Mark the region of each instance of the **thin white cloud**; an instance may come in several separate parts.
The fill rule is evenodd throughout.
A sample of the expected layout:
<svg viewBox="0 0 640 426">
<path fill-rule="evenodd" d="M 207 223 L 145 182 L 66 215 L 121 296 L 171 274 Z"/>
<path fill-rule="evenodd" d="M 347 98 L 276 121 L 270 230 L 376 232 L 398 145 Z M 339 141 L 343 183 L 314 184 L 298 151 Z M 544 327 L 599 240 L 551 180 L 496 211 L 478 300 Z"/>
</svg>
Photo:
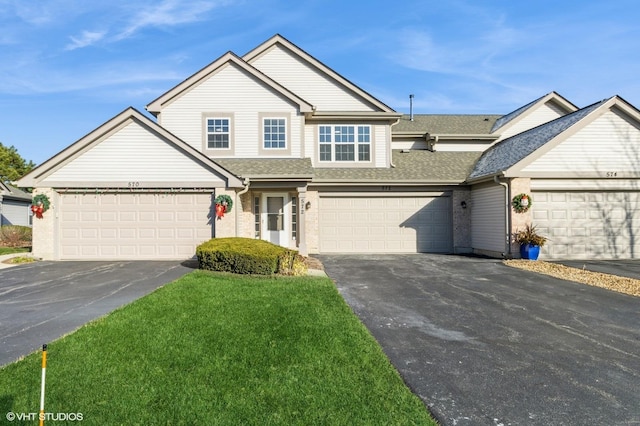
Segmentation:
<svg viewBox="0 0 640 426">
<path fill-rule="evenodd" d="M 90 91 L 107 88 L 114 89 L 121 89 L 131 85 L 152 85 L 160 82 L 162 87 L 167 83 L 173 83 L 179 81 L 184 76 L 173 70 L 161 70 L 158 64 L 147 64 L 143 67 L 135 63 L 116 63 L 110 65 L 110 70 L 101 68 L 97 69 L 83 69 L 80 78 L 78 73 L 72 73 L 67 70 L 43 69 L 22 66 L 8 72 L 0 72 L 0 93 L 20 95 L 25 93 L 38 94 L 51 94 Z"/>
<path fill-rule="evenodd" d="M 83 48 L 94 44 L 103 39 L 106 34 L 106 31 L 83 31 L 79 37 L 70 36 L 71 42 L 65 48 L 65 50 L 74 50 L 79 48 Z"/>
<path fill-rule="evenodd" d="M 131 19 L 124 29 L 115 36 L 115 40 L 126 39 L 141 30 L 148 27 L 170 27 L 203 20 L 207 18 L 206 14 L 213 9 L 228 4 L 228 1 L 202 1 L 164 0 L 158 4 L 145 7 Z"/>
</svg>

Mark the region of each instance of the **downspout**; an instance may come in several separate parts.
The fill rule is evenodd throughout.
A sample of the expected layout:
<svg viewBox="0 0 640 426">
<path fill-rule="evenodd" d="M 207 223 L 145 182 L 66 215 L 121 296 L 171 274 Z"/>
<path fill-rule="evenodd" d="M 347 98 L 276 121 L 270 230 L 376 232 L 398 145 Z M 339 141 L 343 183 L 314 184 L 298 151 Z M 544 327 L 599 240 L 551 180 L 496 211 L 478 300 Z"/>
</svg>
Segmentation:
<svg viewBox="0 0 640 426">
<path fill-rule="evenodd" d="M 510 184 L 500 181 L 498 174 L 494 178 L 495 183 L 499 184 L 505 188 L 505 250 L 502 257 L 509 259 L 513 258 L 511 247 L 511 219 L 510 198 L 509 194 L 510 190 L 509 185 Z"/>
<path fill-rule="evenodd" d="M 389 163 L 391 168 L 396 168 L 395 164 L 393 162 L 393 151 L 392 147 L 393 139 L 392 135 L 390 135 L 390 141 L 388 145 L 389 149 L 388 147 Z M 390 125 L 390 133 L 392 133 L 391 127 L 392 129 L 392 127 L 400 122 L 400 118 L 398 118 L 395 122 Z"/>
<path fill-rule="evenodd" d="M 439 135 L 432 136 L 428 134 L 427 135 L 426 139 L 427 146 L 427 150 L 433 152 L 435 152 L 435 146 L 439 141 Z M 433 142 L 430 141 L 434 140 L 433 141 Z"/>
<path fill-rule="evenodd" d="M 250 178 L 245 178 L 243 183 L 245 186 L 242 190 L 236 193 L 236 206 L 240 206 L 240 198 L 241 196 L 249 191 L 250 182 Z M 237 238 L 239 235 L 239 208 L 236 207 L 235 212 L 235 234 Z"/>
</svg>

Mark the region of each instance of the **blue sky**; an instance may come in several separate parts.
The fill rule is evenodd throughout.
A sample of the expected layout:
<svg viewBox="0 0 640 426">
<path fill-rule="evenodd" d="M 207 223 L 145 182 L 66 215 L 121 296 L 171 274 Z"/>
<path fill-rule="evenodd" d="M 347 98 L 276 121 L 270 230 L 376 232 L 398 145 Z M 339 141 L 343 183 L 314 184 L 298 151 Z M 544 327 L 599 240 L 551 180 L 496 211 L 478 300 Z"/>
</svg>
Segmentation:
<svg viewBox="0 0 640 426">
<path fill-rule="evenodd" d="M 399 112 L 408 112 L 410 92 L 414 94 L 415 113 L 507 113 L 554 89 L 580 107 L 617 94 L 640 108 L 640 4 L 635 0 L 584 1 L 412 0 L 381 1 L 197 0 L 0 0 L 0 142 L 15 146 L 23 157 L 40 164 L 129 106 L 144 111 L 144 106 L 179 82 L 230 50 L 241 56 L 277 32 Z"/>
</svg>

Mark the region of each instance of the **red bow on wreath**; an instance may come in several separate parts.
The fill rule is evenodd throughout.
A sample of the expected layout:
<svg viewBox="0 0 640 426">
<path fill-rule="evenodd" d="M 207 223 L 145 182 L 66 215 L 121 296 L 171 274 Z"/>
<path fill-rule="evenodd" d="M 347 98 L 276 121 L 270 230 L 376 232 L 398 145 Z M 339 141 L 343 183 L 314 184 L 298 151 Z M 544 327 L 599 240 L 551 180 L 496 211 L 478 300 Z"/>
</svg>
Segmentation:
<svg viewBox="0 0 640 426">
<path fill-rule="evenodd" d="M 44 210 L 42 203 L 38 203 L 31 206 L 31 208 L 32 212 L 37 216 L 35 217 L 42 219 Z"/>
<path fill-rule="evenodd" d="M 226 212 L 226 206 L 222 204 L 216 204 L 215 207 L 216 217 L 220 218 L 223 217 L 224 217 L 224 213 Z"/>
</svg>

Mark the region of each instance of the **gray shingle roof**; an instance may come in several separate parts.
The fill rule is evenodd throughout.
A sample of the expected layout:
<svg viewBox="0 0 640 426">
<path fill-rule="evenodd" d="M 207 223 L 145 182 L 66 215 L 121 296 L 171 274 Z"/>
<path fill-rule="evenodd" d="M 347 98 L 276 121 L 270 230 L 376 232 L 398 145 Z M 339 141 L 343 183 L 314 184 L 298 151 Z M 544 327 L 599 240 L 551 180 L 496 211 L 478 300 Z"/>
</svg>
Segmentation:
<svg viewBox="0 0 640 426">
<path fill-rule="evenodd" d="M 447 134 L 470 134 L 477 135 L 490 134 L 494 124 L 502 115 L 484 114 L 478 115 L 414 114 L 414 119 L 412 122 L 409 115 L 403 115 L 398 123 L 392 127 L 392 132 L 404 132 L 427 133 L 440 135 Z"/>
<path fill-rule="evenodd" d="M 226 158 L 222 159 L 214 159 L 214 161 L 227 170 L 239 177 L 258 178 L 273 177 L 310 179 L 313 175 L 313 167 L 309 158 L 249 158 L 245 159 L 241 158 Z"/>
<path fill-rule="evenodd" d="M 32 195 L 20 189 L 8 184 L 0 183 L 0 195 L 5 198 L 16 199 L 14 200 L 31 201 L 32 199 Z"/>
<path fill-rule="evenodd" d="M 272 178 L 311 179 L 315 182 L 325 182 L 347 183 L 351 182 L 390 183 L 404 182 L 409 183 L 462 183 L 470 173 L 481 152 L 433 152 L 425 150 L 412 150 L 406 153 L 395 149 L 392 153 L 395 168 L 313 168 L 309 158 L 297 159 L 279 159 L 259 158 L 245 159 L 229 158 L 213 160 L 218 164 L 237 176 L 252 178 Z"/>
<path fill-rule="evenodd" d="M 412 150 L 408 152 L 394 150 L 392 154 L 395 168 L 315 168 L 314 182 L 369 182 L 386 183 L 398 182 L 417 183 L 460 183 L 464 181 L 481 153 L 477 152 L 433 152 L 425 150 Z"/>
<path fill-rule="evenodd" d="M 514 119 L 529 109 L 538 102 L 542 99 L 548 95 L 544 95 L 539 98 L 521 107 L 510 113 L 503 116 L 496 121 L 491 130 L 491 134 L 500 128 Z"/>
<path fill-rule="evenodd" d="M 519 134 L 511 137 L 499 142 L 484 152 L 469 175 L 469 179 L 474 179 L 494 175 L 511 167 L 581 120 L 608 100 L 603 100 L 572 113 Z"/>
</svg>

